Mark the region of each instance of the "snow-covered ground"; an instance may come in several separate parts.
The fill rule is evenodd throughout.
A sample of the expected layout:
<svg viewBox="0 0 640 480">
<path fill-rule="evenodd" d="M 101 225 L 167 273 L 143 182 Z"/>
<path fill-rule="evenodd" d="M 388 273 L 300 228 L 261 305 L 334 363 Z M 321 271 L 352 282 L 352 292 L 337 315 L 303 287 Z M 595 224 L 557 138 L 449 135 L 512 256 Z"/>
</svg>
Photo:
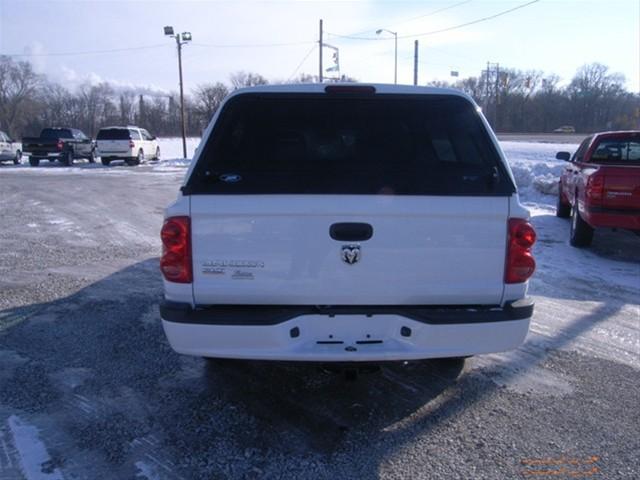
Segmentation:
<svg viewBox="0 0 640 480">
<path fill-rule="evenodd" d="M 568 244 L 569 221 L 555 216 L 556 187 L 565 162 L 554 160 L 557 150 L 573 151 L 578 145 L 501 141 L 519 187 L 521 201 L 529 208 L 539 238 L 534 249 L 537 266 L 529 291 L 537 303 L 526 343 L 514 351 L 478 356 L 467 361 L 464 374 L 450 383 L 446 372 L 433 365 L 405 372 L 385 367 L 383 374 L 352 384 L 249 366 L 205 367 L 201 359 L 179 358 L 172 353 L 158 327 L 157 302 L 161 292 L 157 266 L 158 232 L 164 206 L 172 200 L 191 160 L 183 158 L 180 138 L 161 139 L 162 160 L 135 167 L 80 163 L 70 168 L 43 162 L 40 167 L 0 165 L 0 198 L 5 206 L 0 242 L 0 307 L 0 479 L 106 478 L 203 478 L 245 476 L 253 464 L 264 477 L 303 471 L 290 477 L 319 477 L 309 469 L 343 461 L 351 465 L 372 465 L 350 475 L 343 472 L 325 476 L 380 476 L 402 464 L 421 471 L 448 450 L 455 453 L 438 464 L 438 469 L 458 478 L 516 478 L 520 472 L 504 473 L 522 458 L 562 458 L 576 451 L 601 456 L 605 478 L 638 478 L 630 472 L 637 463 L 635 418 L 640 360 L 640 239 L 629 232 L 597 231 L 591 249 L 575 249 Z M 188 140 L 188 156 L 192 155 L 200 139 Z M 500 464 L 504 474 L 479 472 Z M 462 463 L 456 452 L 476 452 Z M 497 451 L 496 461 L 480 458 Z M 305 458 L 302 467 L 295 466 L 296 458 Z M 291 401 L 291 384 L 297 396 Z"/>
</svg>

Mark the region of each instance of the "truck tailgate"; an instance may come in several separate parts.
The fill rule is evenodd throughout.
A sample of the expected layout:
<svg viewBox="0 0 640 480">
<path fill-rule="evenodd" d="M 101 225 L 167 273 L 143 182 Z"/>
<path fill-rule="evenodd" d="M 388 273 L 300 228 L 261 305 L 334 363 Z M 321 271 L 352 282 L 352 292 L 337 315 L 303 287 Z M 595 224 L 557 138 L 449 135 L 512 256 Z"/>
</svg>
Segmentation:
<svg viewBox="0 0 640 480">
<path fill-rule="evenodd" d="M 604 191 L 603 206 L 607 208 L 616 209 L 627 209 L 640 210 L 640 166 L 630 166 L 618 167 L 606 166 L 600 168 L 600 172 L 604 175 Z"/>
<path fill-rule="evenodd" d="M 496 305 L 502 298 L 508 207 L 508 197 L 468 197 L 349 195 L 318 196 L 314 195 L 192 195 L 190 199 L 194 279 L 193 290 L 195 304 L 366 305 Z M 341 221 L 371 224 L 374 233 L 368 241 L 340 241 L 330 237 L 330 226 Z M 342 247 L 359 249 L 359 256 L 353 264 L 342 258 Z"/>
<path fill-rule="evenodd" d="M 59 151 L 57 147 L 57 141 L 48 140 L 28 139 L 23 139 L 23 148 L 24 152 L 36 156 L 40 155 L 45 156 L 49 153 L 58 153 Z"/>
<path fill-rule="evenodd" d="M 128 140 L 97 140 L 97 148 L 99 152 L 108 153 L 125 153 L 130 152 L 131 148 Z"/>
</svg>

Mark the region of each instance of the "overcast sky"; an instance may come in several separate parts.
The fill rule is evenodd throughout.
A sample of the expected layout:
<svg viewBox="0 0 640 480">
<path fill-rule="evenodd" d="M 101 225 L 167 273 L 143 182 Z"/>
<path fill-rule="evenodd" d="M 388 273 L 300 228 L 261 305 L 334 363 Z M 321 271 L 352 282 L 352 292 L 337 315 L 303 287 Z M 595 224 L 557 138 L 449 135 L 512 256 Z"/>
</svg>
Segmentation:
<svg viewBox="0 0 640 480">
<path fill-rule="evenodd" d="M 413 48 L 416 37 L 420 43 L 419 83 L 449 78 L 451 70 L 459 71 L 461 77 L 478 75 L 488 61 L 500 63 L 501 67 L 538 70 L 558 74 L 566 83 L 584 63 L 600 62 L 625 75 L 628 89 L 638 92 L 640 85 L 640 0 L 542 0 L 499 17 L 443 33 L 415 36 L 482 19 L 522 5 L 528 1 L 438 0 L 269 1 L 192 1 L 0 0 L 0 54 L 28 54 L 17 58 L 30 60 L 38 70 L 67 85 L 105 80 L 122 85 L 144 86 L 167 91 L 176 90 L 178 82 L 175 40 L 163 37 L 162 26 L 173 25 L 177 31 L 191 31 L 194 40 L 182 50 L 186 90 L 203 82 L 227 81 L 230 73 L 240 70 L 257 72 L 272 80 L 285 80 L 301 72 L 314 74 L 318 72 L 318 20 L 324 20 L 326 42 L 339 48 L 341 73 L 369 82 L 393 82 L 394 43 L 392 34 L 375 35 L 378 28 L 398 32 L 398 78 L 400 83 L 411 83 L 413 79 Z M 340 37 L 335 34 L 368 38 L 373 40 L 357 40 Z M 330 65 L 331 51 L 325 48 L 325 66 Z"/>
</svg>

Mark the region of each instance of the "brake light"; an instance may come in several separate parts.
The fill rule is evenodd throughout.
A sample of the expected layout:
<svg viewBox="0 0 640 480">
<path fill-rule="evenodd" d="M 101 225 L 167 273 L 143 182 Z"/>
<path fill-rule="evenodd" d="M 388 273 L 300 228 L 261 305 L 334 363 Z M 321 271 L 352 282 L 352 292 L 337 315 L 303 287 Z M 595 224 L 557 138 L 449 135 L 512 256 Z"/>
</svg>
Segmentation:
<svg viewBox="0 0 640 480">
<path fill-rule="evenodd" d="M 585 194 L 590 204 L 601 203 L 604 197 L 604 175 L 592 174 L 588 179 L 585 191 Z"/>
<path fill-rule="evenodd" d="M 130 140 L 129 143 L 129 147 L 130 149 L 134 149 L 135 148 L 135 144 L 133 140 Z"/>
<path fill-rule="evenodd" d="M 62 150 L 64 145 L 63 141 L 62 140 L 58 140 L 57 145 L 56 143 L 57 150 Z"/>
<path fill-rule="evenodd" d="M 531 250 L 536 240 L 536 234 L 534 229 L 530 223 L 523 219 L 512 218 L 508 220 L 508 224 L 507 255 L 505 273 L 505 283 L 509 284 L 518 283 L 522 283 L 529 279 L 534 273 L 536 264 L 531 252 Z"/>
<path fill-rule="evenodd" d="M 325 87 L 325 93 L 330 94 L 364 94 L 371 95 L 376 93 L 376 88 L 371 85 L 361 85 L 339 84 L 337 85 L 329 85 Z"/>
<path fill-rule="evenodd" d="M 187 216 L 177 216 L 166 219 L 161 230 L 161 236 L 163 247 L 162 256 L 160 262 L 160 268 L 165 279 L 171 282 L 178 283 L 191 283 L 193 277 L 192 273 L 191 258 L 190 218 Z"/>
</svg>

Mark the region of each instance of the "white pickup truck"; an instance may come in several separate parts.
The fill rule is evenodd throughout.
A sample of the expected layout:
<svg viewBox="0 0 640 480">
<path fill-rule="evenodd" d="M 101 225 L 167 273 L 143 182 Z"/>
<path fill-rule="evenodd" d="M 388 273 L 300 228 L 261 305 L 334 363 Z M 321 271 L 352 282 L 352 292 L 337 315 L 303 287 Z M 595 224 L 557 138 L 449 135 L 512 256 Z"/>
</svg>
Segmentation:
<svg viewBox="0 0 640 480">
<path fill-rule="evenodd" d="M 494 134 L 472 99 L 458 91 L 419 87 L 353 84 L 271 85 L 239 90 L 228 97 L 208 126 L 176 201 L 167 208 L 161 234 L 163 245 L 161 263 L 165 295 L 160 307 L 163 328 L 174 351 L 202 357 L 324 362 L 369 362 L 467 356 L 513 349 L 524 341 L 533 311 L 533 301 L 526 296 L 528 281 L 536 266 L 531 252 L 536 237 L 527 211 L 519 202 L 514 179 Z"/>
</svg>

